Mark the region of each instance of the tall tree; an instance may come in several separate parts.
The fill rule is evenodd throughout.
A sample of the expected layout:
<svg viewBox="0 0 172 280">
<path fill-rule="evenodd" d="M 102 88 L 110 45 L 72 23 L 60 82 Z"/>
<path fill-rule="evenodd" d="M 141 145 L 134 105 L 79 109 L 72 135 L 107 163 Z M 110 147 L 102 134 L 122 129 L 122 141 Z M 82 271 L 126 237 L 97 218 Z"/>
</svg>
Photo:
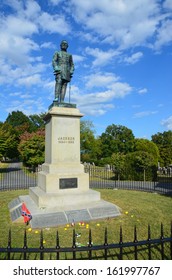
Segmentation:
<svg viewBox="0 0 172 280">
<path fill-rule="evenodd" d="M 32 130 L 32 123 L 29 118 L 30 117 L 26 116 L 23 112 L 19 111 L 13 111 L 11 114 L 10 112 L 5 122 L 9 124 L 14 128 L 15 128 L 19 135 L 23 134 L 26 130 L 27 131 L 31 132 Z"/>
<path fill-rule="evenodd" d="M 45 126 L 44 118 L 45 114 L 46 113 L 43 113 L 39 114 L 34 114 L 29 116 L 29 120 L 30 120 L 32 124 L 31 128 L 32 126 L 32 131 L 35 131 L 41 128 L 44 128 Z"/>
<path fill-rule="evenodd" d="M 108 157 L 112 155 L 114 153 L 121 153 L 126 154 L 133 151 L 134 145 L 134 136 L 132 130 L 126 127 L 125 126 L 112 124 L 106 128 L 106 130 L 100 137 L 102 144 L 102 157 Z"/>
<path fill-rule="evenodd" d="M 111 158 L 112 158 L 113 162 L 113 167 L 116 179 L 120 180 L 120 177 L 123 172 L 124 172 L 125 162 L 126 155 L 124 155 L 120 153 L 115 153 L 117 154 L 113 154 Z"/>
<path fill-rule="evenodd" d="M 20 143 L 18 147 L 20 153 L 23 161 L 25 165 L 35 167 L 39 165 L 37 164 L 42 164 L 44 161 L 45 153 L 45 131 L 44 129 L 40 129 L 40 130 L 31 133 L 25 132 L 20 138 Z"/>
<path fill-rule="evenodd" d="M 100 147 L 100 143 L 99 139 L 96 139 L 94 135 L 95 132 L 94 129 L 93 123 L 90 121 L 81 121 L 80 126 L 80 132 L 81 150 L 81 160 L 84 162 L 96 162 L 99 157 L 101 153 Z"/>
<path fill-rule="evenodd" d="M 153 142 L 147 139 L 143 139 L 141 138 L 139 139 L 135 139 L 135 143 L 134 150 L 137 151 L 147 152 L 147 153 L 152 155 L 153 156 L 155 165 L 158 166 L 158 162 L 160 158 L 159 151 L 159 150 L 156 144 Z"/>
<path fill-rule="evenodd" d="M 19 154 L 17 147 L 18 147 L 18 137 L 17 137 L 15 129 L 9 124 L 7 123 L 5 123 L 0 126 L 0 157 L 7 158 L 7 157 L 11 159 L 16 158 L 20 155 Z"/>
<path fill-rule="evenodd" d="M 161 166 L 167 166 L 171 164 L 172 164 L 172 131 L 170 130 L 162 133 L 158 133 L 154 135 L 152 135 L 152 141 L 158 146 L 160 155 L 160 160 Z"/>
<path fill-rule="evenodd" d="M 155 164 L 153 155 L 147 152 L 143 151 L 134 151 L 136 152 L 129 153 L 126 155 L 125 162 L 125 166 L 126 178 L 130 179 L 131 180 L 143 180 L 143 178 L 145 182 L 146 178 L 148 180 L 152 180 L 154 179 L 156 175 L 157 167 Z"/>
</svg>

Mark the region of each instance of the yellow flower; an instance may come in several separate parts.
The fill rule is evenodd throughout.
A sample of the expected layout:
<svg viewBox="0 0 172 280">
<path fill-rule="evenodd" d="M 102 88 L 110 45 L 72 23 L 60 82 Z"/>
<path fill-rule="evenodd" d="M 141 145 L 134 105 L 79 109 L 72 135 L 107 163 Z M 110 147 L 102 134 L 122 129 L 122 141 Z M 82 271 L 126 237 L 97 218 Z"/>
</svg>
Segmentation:
<svg viewBox="0 0 172 280">
<path fill-rule="evenodd" d="M 66 231 L 67 229 L 65 226 L 64 230 Z"/>
<path fill-rule="evenodd" d="M 31 230 L 32 232 L 32 228 L 28 228 L 29 233 Z"/>
<path fill-rule="evenodd" d="M 126 211 L 125 213 L 127 216 L 128 212 L 128 211 Z"/>
<path fill-rule="evenodd" d="M 98 224 L 97 222 L 97 226 L 100 226 L 99 222 Z"/>
<path fill-rule="evenodd" d="M 37 231 L 36 229 L 35 234 L 38 234 L 38 230 Z"/>
<path fill-rule="evenodd" d="M 43 240 L 43 244 L 47 243 L 45 242 L 47 241 Z"/>
</svg>

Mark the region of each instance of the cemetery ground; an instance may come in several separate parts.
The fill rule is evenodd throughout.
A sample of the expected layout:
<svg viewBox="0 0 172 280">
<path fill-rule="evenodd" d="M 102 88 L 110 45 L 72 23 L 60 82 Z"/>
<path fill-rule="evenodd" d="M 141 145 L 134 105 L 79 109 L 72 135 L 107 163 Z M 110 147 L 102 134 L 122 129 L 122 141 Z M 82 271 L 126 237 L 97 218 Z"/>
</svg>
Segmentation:
<svg viewBox="0 0 172 280">
<path fill-rule="evenodd" d="M 104 237 L 105 229 L 107 226 L 108 236 L 108 244 L 113 243 L 119 243 L 120 237 L 120 228 L 122 225 L 123 242 L 130 242 L 134 240 L 134 227 L 137 226 L 137 240 L 146 240 L 148 237 L 148 224 L 151 228 L 151 238 L 160 238 L 161 232 L 161 223 L 163 223 L 164 233 L 163 231 L 164 237 L 170 237 L 171 233 L 172 211 L 172 197 L 154 193 L 126 190 L 99 189 L 102 199 L 116 204 L 121 210 L 121 215 L 117 217 L 102 220 L 87 222 L 78 222 L 74 225 L 68 224 L 54 228 L 47 228 L 43 229 L 43 243 L 44 247 L 51 248 L 56 246 L 56 234 L 58 229 L 60 247 L 72 247 L 73 233 L 73 229 L 75 229 L 77 246 L 87 246 L 89 237 L 89 231 L 91 228 L 93 245 L 99 245 L 104 243 Z M 18 223 L 12 223 L 10 217 L 8 206 L 8 203 L 20 195 L 27 195 L 29 190 L 16 190 L 14 191 L 5 191 L 0 192 L 0 247 L 7 247 L 8 241 L 8 232 L 11 227 L 11 231 L 12 247 L 16 247 L 22 248 L 25 228 L 27 235 L 27 246 L 33 248 L 38 248 L 40 245 L 40 237 L 41 229 L 32 229 L 29 225 L 25 225 L 24 222 Z M 67 258 L 70 259 L 70 253 L 66 257 L 64 252 L 63 258 Z M 97 258 L 100 252 L 97 252 Z M 144 258 L 144 251 L 143 253 L 143 260 Z"/>
</svg>

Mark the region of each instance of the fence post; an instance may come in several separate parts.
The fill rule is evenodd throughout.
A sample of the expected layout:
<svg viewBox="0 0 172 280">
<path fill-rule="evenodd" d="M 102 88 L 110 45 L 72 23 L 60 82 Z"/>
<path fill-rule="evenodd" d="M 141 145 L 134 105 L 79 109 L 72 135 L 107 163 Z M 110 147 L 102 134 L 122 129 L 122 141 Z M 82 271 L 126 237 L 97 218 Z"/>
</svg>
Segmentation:
<svg viewBox="0 0 172 280">
<path fill-rule="evenodd" d="M 8 244 L 7 248 L 8 252 L 7 250 L 8 254 L 7 255 L 9 261 L 11 258 L 10 252 L 11 248 L 11 228 L 9 229 L 8 240 Z"/>
<path fill-rule="evenodd" d="M 107 230 L 107 226 L 105 229 L 104 242 L 105 251 L 104 249 L 105 254 L 105 260 L 107 260 L 107 249 L 108 243 L 108 239 L 107 234 L 108 236 Z"/>
<path fill-rule="evenodd" d="M 161 222 L 161 234 L 160 238 L 161 242 L 161 255 L 163 261 L 164 259 L 164 241 L 163 243 L 164 237 L 164 232 L 163 225 Z"/>
<path fill-rule="evenodd" d="M 92 248 L 91 250 L 92 244 L 92 238 L 91 229 L 89 229 L 89 238 L 88 247 L 90 248 L 89 253 L 89 260 L 93 259 L 92 258 Z"/>
<path fill-rule="evenodd" d="M 59 248 L 60 250 L 59 237 L 58 231 L 57 229 L 56 236 L 56 249 L 58 250 L 56 254 L 56 259 L 59 260 Z"/>
<path fill-rule="evenodd" d="M 120 242 L 119 240 L 120 249 L 119 260 L 123 260 L 123 245 L 122 247 L 123 241 L 123 237 L 122 230 L 122 226 L 120 226 Z"/>
<path fill-rule="evenodd" d="M 75 229 L 73 229 L 73 246 L 72 244 L 73 252 L 73 260 L 77 259 L 76 258 L 76 249 L 75 251 L 76 247 L 76 240 Z"/>
<path fill-rule="evenodd" d="M 137 229 L 135 225 L 134 230 L 134 243 L 137 243 L 138 242 L 137 237 Z M 138 253 L 137 249 L 137 245 L 135 245 L 134 248 L 135 254 L 134 252 L 135 258 L 136 261 L 138 258 L 137 252 Z"/>
<path fill-rule="evenodd" d="M 24 247 L 23 245 L 24 253 L 23 255 L 25 261 L 26 260 L 27 252 L 27 247 L 28 249 L 27 244 L 27 239 L 26 230 L 25 228 L 24 235 Z"/>
<path fill-rule="evenodd" d="M 43 250 L 44 250 L 43 241 L 43 230 L 41 230 L 40 237 L 40 260 L 43 260 L 44 259 L 44 255 Z"/>
<path fill-rule="evenodd" d="M 151 231 L 149 223 L 148 225 L 148 257 L 150 261 L 151 259 Z"/>
<path fill-rule="evenodd" d="M 170 246 L 171 260 L 172 258 L 172 220 L 171 222 L 171 237 L 170 235 L 171 239 Z"/>
</svg>

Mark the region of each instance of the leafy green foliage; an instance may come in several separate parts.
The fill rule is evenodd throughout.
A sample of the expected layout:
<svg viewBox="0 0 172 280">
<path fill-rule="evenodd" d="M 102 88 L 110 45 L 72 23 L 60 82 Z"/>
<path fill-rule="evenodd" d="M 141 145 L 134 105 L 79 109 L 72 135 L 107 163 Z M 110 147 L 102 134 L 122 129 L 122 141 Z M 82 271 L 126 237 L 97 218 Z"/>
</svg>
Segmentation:
<svg viewBox="0 0 172 280">
<path fill-rule="evenodd" d="M 9 124 L 7 123 L 5 123 L 0 126 L 0 158 L 17 158 L 19 155 L 17 147 L 18 147 L 18 137 L 17 137 L 15 129 Z"/>
<path fill-rule="evenodd" d="M 124 155 L 120 153 L 117 153 L 112 155 L 113 164 L 115 175 L 115 179 L 120 180 L 121 173 L 122 174 L 123 174 L 125 169 L 125 165 L 126 155 Z"/>
<path fill-rule="evenodd" d="M 135 139 L 135 145 L 134 150 L 138 152 L 138 151 L 145 152 L 153 156 L 154 160 L 154 164 L 157 166 L 158 166 L 159 156 L 160 158 L 159 151 L 157 145 L 153 142 L 149 140 L 145 139 Z"/>
<path fill-rule="evenodd" d="M 23 112 L 19 111 L 13 111 L 13 112 L 9 114 L 6 120 L 6 123 L 10 124 L 13 128 L 15 128 L 19 136 L 26 132 L 31 132 L 36 131 L 41 128 L 44 128 L 45 125 L 44 120 L 45 113 L 38 114 L 40 115 L 35 114 L 28 116 L 26 116 Z"/>
<path fill-rule="evenodd" d="M 167 166 L 171 164 L 172 164 L 172 131 L 170 130 L 162 133 L 158 133 L 154 135 L 152 135 L 152 141 L 156 144 L 159 149 L 160 157 L 161 166 Z"/>
<path fill-rule="evenodd" d="M 81 161 L 84 162 L 97 162 L 97 160 L 99 157 L 101 153 L 101 146 L 100 148 L 101 143 L 100 140 L 95 138 L 94 133 L 94 127 L 91 121 L 81 121 L 80 126 L 80 133 L 81 151 Z"/>
<path fill-rule="evenodd" d="M 27 131 L 31 132 L 31 126 L 32 124 L 29 118 L 29 117 L 26 116 L 23 112 L 19 111 L 13 111 L 11 114 L 10 112 L 6 120 L 6 123 L 10 124 L 14 129 L 15 127 L 18 132 L 18 135 L 20 135 L 26 131 Z"/>
<path fill-rule="evenodd" d="M 143 160 L 144 162 L 145 170 L 150 167 L 150 161 L 152 168 L 157 167 L 159 161 L 161 166 L 167 166 L 172 163 L 172 131 L 167 131 L 163 133 L 158 133 L 152 136 L 152 141 L 145 139 L 135 139 L 132 130 L 124 126 L 112 124 L 107 127 L 104 133 L 102 133 L 100 137 L 95 137 L 94 124 L 90 121 L 83 121 L 82 119 L 80 127 L 81 159 L 82 162 L 93 162 L 97 165 L 103 166 L 107 164 L 113 165 L 116 170 L 116 176 L 121 179 L 121 174 L 124 167 L 124 162 L 129 159 L 124 156 L 134 153 L 127 164 L 127 169 L 131 163 L 130 172 L 135 166 L 135 172 L 138 173 L 138 166 L 143 166 Z M 20 152 L 22 158 L 25 162 L 25 164 L 34 165 L 34 166 L 38 163 L 42 163 L 44 158 L 43 152 L 44 148 L 44 137 L 40 140 L 37 134 L 44 130 L 45 123 L 44 122 L 44 113 L 27 116 L 20 111 L 14 111 L 8 115 L 5 123 L 0 122 L 0 157 L 7 157 L 11 158 L 18 157 Z M 151 159 L 146 160 L 146 154 L 150 155 Z M 134 157 L 137 151 L 137 164 L 135 161 Z M 26 135 L 30 135 L 26 142 Z M 42 146 L 38 148 L 40 144 Z M 152 157 L 153 159 L 153 165 L 152 163 Z"/>
<path fill-rule="evenodd" d="M 43 129 L 38 130 L 38 131 L 30 133 L 27 132 L 23 134 L 20 138 L 20 140 L 21 140 L 19 145 L 18 148 L 22 157 L 24 164 L 35 167 L 44 162 L 45 152 L 44 154 L 45 148 L 45 133 L 44 129 Z"/>
<path fill-rule="evenodd" d="M 109 126 L 106 129 L 105 133 L 102 133 L 101 137 L 100 138 L 102 142 L 102 153 L 103 157 L 108 157 L 115 153 L 121 153 L 126 154 L 133 151 L 134 143 L 134 136 L 131 129 L 126 128 L 128 127 L 113 124 Z"/>
<path fill-rule="evenodd" d="M 155 161 L 153 155 L 145 151 L 136 151 L 126 155 L 125 164 L 125 170 L 126 178 L 124 179 L 137 180 L 148 180 L 152 181 L 156 175 L 157 167 L 155 164 Z"/>
<path fill-rule="evenodd" d="M 45 127 L 44 116 L 45 118 L 45 113 L 40 113 L 42 114 L 37 115 L 39 114 L 34 114 L 29 116 L 29 120 L 30 120 L 32 124 L 31 129 L 32 127 L 32 131 L 35 131 L 41 128 L 44 128 Z"/>
</svg>

